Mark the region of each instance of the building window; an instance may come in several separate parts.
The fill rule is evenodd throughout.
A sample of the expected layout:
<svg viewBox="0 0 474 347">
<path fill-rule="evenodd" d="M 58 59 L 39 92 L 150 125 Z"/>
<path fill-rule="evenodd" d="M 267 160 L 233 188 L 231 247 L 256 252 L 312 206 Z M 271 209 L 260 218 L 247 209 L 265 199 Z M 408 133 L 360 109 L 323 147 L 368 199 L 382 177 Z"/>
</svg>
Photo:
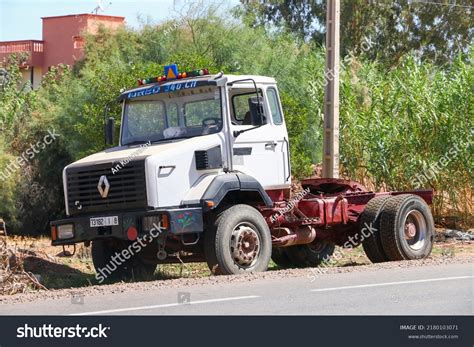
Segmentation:
<svg viewBox="0 0 474 347">
<path fill-rule="evenodd" d="M 74 36 L 76 37 L 73 37 L 73 43 L 74 49 L 82 49 L 84 46 L 84 41 L 83 37 L 78 36 Z"/>
</svg>

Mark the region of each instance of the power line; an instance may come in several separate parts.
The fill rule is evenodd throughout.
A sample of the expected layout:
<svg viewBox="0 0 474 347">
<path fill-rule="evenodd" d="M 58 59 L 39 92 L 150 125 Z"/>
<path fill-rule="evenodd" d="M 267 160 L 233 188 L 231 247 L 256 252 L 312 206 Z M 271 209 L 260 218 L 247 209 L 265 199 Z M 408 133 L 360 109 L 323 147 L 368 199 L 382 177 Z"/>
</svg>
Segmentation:
<svg viewBox="0 0 474 347">
<path fill-rule="evenodd" d="M 434 2 L 422 0 L 412 0 L 408 2 L 411 3 L 430 4 L 442 6 L 459 7 L 465 8 L 474 9 L 474 6 L 466 5 L 462 5 L 454 3 L 446 3 Z"/>
</svg>

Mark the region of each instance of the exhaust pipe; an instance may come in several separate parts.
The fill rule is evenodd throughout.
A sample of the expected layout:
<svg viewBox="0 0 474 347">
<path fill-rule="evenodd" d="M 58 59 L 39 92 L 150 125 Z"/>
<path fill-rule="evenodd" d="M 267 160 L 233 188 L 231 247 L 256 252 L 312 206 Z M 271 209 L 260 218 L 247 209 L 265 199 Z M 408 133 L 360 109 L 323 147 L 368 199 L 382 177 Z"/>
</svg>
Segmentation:
<svg viewBox="0 0 474 347">
<path fill-rule="evenodd" d="M 287 247 L 297 245 L 306 244 L 310 243 L 314 241 L 316 237 L 316 229 L 310 226 L 302 226 L 295 232 L 288 228 L 276 228 L 272 229 L 276 234 L 280 235 L 283 233 L 287 235 L 277 237 L 272 240 L 272 245 L 278 247 Z"/>
</svg>

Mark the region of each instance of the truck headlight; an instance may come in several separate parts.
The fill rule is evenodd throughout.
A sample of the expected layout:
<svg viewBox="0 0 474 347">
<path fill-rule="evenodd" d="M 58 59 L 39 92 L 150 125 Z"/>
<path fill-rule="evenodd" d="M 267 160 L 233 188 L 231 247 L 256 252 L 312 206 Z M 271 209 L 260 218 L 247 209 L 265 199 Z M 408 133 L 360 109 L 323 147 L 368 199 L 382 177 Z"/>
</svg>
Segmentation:
<svg viewBox="0 0 474 347">
<path fill-rule="evenodd" d="M 57 233 L 58 239 L 69 239 L 74 237 L 74 225 L 72 224 L 65 224 L 63 225 L 58 225 L 57 228 Z"/>
</svg>

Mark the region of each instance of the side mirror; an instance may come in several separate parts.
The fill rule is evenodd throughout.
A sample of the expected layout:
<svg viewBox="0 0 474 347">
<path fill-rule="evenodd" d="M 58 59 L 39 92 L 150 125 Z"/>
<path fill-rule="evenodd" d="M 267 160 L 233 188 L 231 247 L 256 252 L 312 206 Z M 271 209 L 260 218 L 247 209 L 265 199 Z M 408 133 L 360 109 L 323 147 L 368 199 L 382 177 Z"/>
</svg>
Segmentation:
<svg viewBox="0 0 474 347">
<path fill-rule="evenodd" d="M 109 145 L 113 145 L 114 141 L 115 123 L 115 122 L 114 118 L 110 117 L 109 117 L 105 125 L 105 130 L 106 144 Z"/>
</svg>

